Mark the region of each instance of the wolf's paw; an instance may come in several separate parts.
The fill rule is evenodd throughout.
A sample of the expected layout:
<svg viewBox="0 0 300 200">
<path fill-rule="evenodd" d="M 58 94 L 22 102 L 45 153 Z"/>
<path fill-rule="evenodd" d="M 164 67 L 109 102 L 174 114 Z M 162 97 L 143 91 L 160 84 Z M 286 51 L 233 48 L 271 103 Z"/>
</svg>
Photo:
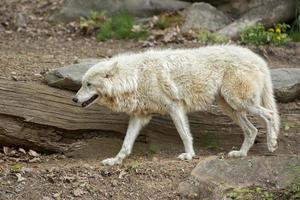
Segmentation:
<svg viewBox="0 0 300 200">
<path fill-rule="evenodd" d="M 123 163 L 122 162 L 122 160 L 118 158 L 114 157 L 112 158 L 108 158 L 101 161 L 102 164 L 105 165 L 113 166 L 114 165 Z"/>
<path fill-rule="evenodd" d="M 231 151 L 228 153 L 228 157 L 243 157 L 247 156 L 247 153 L 240 151 Z"/>
<path fill-rule="evenodd" d="M 268 150 L 271 152 L 273 152 L 278 148 L 278 144 L 276 139 L 275 138 L 271 138 L 273 139 L 269 139 L 271 140 L 267 142 Z"/>
<path fill-rule="evenodd" d="M 181 160 L 192 160 L 192 159 L 194 155 L 190 153 L 183 153 L 181 154 L 177 157 Z"/>
</svg>

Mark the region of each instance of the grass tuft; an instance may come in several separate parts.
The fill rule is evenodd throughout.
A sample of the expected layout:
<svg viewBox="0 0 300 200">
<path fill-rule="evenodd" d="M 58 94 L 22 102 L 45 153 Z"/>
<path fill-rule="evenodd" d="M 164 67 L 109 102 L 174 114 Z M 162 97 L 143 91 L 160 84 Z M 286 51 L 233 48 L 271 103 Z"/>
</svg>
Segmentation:
<svg viewBox="0 0 300 200">
<path fill-rule="evenodd" d="M 105 41 L 112 38 L 119 39 L 146 39 L 149 35 L 147 30 L 144 29 L 142 25 L 136 24 L 135 19 L 126 12 L 121 12 L 111 17 L 107 16 L 106 12 L 91 12 L 91 15 L 86 19 L 82 19 L 80 23 L 80 28 L 84 34 L 88 34 L 93 32 L 97 32 L 97 39 L 101 41 Z"/>
<path fill-rule="evenodd" d="M 196 37 L 197 37 L 197 39 L 200 43 L 207 44 L 225 44 L 229 42 L 230 40 L 227 38 L 218 34 L 209 32 L 207 31 L 201 31 L 203 32 L 199 32 Z"/>
</svg>

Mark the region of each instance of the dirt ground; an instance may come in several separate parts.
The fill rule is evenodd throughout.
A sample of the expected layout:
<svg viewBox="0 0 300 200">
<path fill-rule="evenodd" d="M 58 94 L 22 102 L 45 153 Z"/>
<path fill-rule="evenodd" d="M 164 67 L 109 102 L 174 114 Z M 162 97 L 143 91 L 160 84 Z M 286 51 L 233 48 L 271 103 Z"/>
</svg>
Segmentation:
<svg viewBox="0 0 300 200">
<path fill-rule="evenodd" d="M 112 199 L 116 200 L 135 199 L 180 199 L 177 189 L 179 183 L 185 179 L 200 160 L 215 152 L 204 150 L 200 152 L 201 156 L 196 157 L 193 161 L 185 162 L 176 159 L 177 154 L 181 153 L 180 147 L 167 151 L 143 151 L 143 143 L 139 142 L 135 147 L 134 153 L 121 166 L 108 167 L 100 165 L 100 160 L 114 155 L 118 149 L 112 149 L 110 145 L 120 147 L 123 138 L 112 138 L 106 140 L 101 147 L 101 153 L 97 148 L 98 143 L 91 139 L 89 148 L 95 151 L 84 150 L 80 153 L 66 156 L 57 154 L 33 156 L 17 151 L 6 154 L 0 150 L 0 199 L 40 199 L 44 200 L 57 199 Z M 94 58 L 109 57 L 120 52 L 145 50 L 144 42 L 120 41 L 97 42 L 94 36 L 89 37 L 81 35 L 74 24 L 52 24 L 48 22 L 49 16 L 59 8 L 62 2 L 61 0 L 34 1 L 26 0 L 1 0 L 0 9 L 0 78 L 11 79 L 17 81 L 35 81 L 43 84 L 43 76 L 48 70 L 69 64 L 80 58 Z M 272 68 L 300 66 L 300 44 L 290 44 L 284 47 L 250 47 L 265 58 Z M 156 46 L 160 48 L 173 47 L 171 48 L 197 47 L 202 45 L 191 42 L 180 44 L 171 43 Z M 16 13 L 25 13 L 28 21 L 24 27 L 16 27 L 14 22 Z"/>
</svg>

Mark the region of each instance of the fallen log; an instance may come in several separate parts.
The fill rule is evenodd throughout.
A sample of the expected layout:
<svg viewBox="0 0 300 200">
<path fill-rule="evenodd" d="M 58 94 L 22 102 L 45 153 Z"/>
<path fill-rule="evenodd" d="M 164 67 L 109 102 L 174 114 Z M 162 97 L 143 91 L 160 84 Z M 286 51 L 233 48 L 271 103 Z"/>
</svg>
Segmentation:
<svg viewBox="0 0 300 200">
<path fill-rule="evenodd" d="M 114 113 L 102 107 L 94 105 L 86 110 L 71 102 L 72 92 L 66 91 L 35 83 L 24 83 L 0 79 L 0 145 L 5 145 L 20 146 L 45 151 L 66 152 L 74 149 L 81 145 L 78 141 L 83 134 L 90 134 L 96 131 L 100 136 L 102 133 L 109 134 L 119 133 L 124 134 L 126 130 L 128 122 L 128 118 L 125 114 L 119 113 Z M 241 144 L 243 136 L 239 127 L 234 124 L 228 117 L 222 114 L 214 105 L 208 112 L 200 112 L 194 113 L 189 116 L 191 129 L 195 138 L 195 145 L 210 148 L 216 150 L 228 150 Z M 280 144 L 282 144 L 278 152 L 292 152 L 299 151 L 297 147 L 300 141 L 296 136 L 300 128 L 300 106 L 298 102 L 281 105 L 281 113 L 284 123 L 289 123 L 289 129 L 285 132 L 289 133 L 289 137 L 282 137 Z M 155 116 L 149 125 L 142 131 L 142 135 L 146 136 L 147 141 L 156 141 L 165 142 L 170 144 L 177 143 L 181 143 L 180 139 L 174 126 L 168 116 Z M 266 152 L 265 135 L 263 134 L 258 137 L 257 143 L 252 151 L 261 151 Z M 253 119 L 258 128 L 264 130 L 262 122 L 255 119 Z"/>
</svg>

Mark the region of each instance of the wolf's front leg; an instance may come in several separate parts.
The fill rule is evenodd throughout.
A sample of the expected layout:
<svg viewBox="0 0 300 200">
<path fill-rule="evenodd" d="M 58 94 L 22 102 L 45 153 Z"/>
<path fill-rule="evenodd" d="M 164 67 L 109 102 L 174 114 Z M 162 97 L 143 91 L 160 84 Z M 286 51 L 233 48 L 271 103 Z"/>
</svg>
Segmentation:
<svg viewBox="0 0 300 200">
<path fill-rule="evenodd" d="M 149 123 L 151 116 L 131 116 L 129 122 L 128 128 L 126 134 L 121 150 L 119 152 L 115 157 L 106 159 L 102 161 L 102 164 L 111 166 L 113 165 L 122 163 L 122 160 L 131 153 L 133 145 L 142 127 Z"/>
<path fill-rule="evenodd" d="M 193 139 L 190 131 L 188 119 L 186 113 L 186 112 L 182 106 L 180 105 L 174 104 L 169 106 L 169 113 L 183 142 L 185 150 L 185 153 L 180 154 L 178 157 L 179 159 L 184 160 L 191 160 L 195 155 L 194 149 L 193 146 Z"/>
</svg>

